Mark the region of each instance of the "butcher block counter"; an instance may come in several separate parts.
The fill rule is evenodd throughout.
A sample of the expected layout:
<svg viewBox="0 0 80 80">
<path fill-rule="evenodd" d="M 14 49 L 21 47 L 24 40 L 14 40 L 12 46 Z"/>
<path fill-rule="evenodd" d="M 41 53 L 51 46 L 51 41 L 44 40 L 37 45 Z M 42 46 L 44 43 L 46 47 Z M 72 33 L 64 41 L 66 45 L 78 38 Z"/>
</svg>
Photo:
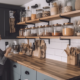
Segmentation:
<svg viewBox="0 0 80 80">
<path fill-rule="evenodd" d="M 20 64 L 27 67 L 37 71 L 38 72 L 39 72 L 46 75 L 56 79 L 57 80 L 68 80 L 75 77 L 80 76 L 80 68 L 76 66 L 69 65 L 65 63 L 53 60 L 47 59 L 40 59 L 32 57 L 29 57 L 25 55 L 20 55 L 16 54 L 18 55 L 13 55 L 6 58 L 10 58 L 9 59 Z"/>
</svg>

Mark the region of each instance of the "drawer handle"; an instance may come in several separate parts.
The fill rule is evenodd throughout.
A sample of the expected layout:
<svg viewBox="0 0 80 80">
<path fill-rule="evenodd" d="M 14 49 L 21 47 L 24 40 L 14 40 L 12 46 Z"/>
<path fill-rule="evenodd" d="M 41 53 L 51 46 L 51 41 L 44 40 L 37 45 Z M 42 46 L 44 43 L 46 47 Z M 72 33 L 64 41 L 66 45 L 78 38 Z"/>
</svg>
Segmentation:
<svg viewBox="0 0 80 80">
<path fill-rule="evenodd" d="M 12 66 L 15 68 L 18 66 L 14 65 Z"/>
<path fill-rule="evenodd" d="M 29 75 L 29 72 L 27 71 L 25 71 L 25 74 Z"/>
</svg>

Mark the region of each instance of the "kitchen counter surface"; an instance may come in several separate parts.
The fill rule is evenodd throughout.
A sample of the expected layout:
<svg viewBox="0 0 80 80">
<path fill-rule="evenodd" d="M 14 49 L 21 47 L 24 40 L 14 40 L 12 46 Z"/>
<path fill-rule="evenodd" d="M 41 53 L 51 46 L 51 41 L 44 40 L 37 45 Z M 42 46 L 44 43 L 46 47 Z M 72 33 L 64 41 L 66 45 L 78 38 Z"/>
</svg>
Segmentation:
<svg viewBox="0 0 80 80">
<path fill-rule="evenodd" d="M 6 57 L 10 59 L 10 60 L 14 60 L 13 61 L 25 66 L 32 69 L 37 71 L 41 73 L 56 79 L 59 80 L 69 80 L 71 78 L 75 77 L 80 76 L 80 68 L 76 66 L 69 65 L 65 63 L 53 60 L 47 59 L 40 59 L 32 57 L 29 57 L 25 55 L 13 55 L 9 57 Z"/>
</svg>

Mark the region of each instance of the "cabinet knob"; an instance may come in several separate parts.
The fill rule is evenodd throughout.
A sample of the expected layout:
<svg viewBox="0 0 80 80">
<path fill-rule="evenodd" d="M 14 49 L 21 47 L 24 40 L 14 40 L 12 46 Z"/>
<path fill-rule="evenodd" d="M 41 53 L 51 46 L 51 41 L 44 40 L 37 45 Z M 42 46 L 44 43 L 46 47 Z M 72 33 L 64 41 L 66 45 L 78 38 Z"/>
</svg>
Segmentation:
<svg viewBox="0 0 80 80">
<path fill-rule="evenodd" d="M 15 68 L 18 66 L 14 65 L 12 66 Z"/>
<path fill-rule="evenodd" d="M 30 73 L 27 71 L 25 71 L 25 74 L 29 75 Z"/>
</svg>

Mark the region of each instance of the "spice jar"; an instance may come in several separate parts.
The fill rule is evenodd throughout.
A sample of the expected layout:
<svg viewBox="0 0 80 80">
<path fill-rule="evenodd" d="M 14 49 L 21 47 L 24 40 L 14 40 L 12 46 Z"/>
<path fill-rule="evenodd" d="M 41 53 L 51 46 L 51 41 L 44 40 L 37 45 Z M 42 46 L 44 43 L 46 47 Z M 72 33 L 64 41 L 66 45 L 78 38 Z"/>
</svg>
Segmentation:
<svg viewBox="0 0 80 80">
<path fill-rule="evenodd" d="M 19 31 L 19 36 L 23 36 L 23 31 L 25 30 L 21 28 Z"/>
<path fill-rule="evenodd" d="M 34 8 L 32 9 L 31 20 L 37 19 L 36 18 L 36 9 Z"/>
<path fill-rule="evenodd" d="M 43 36 L 52 36 L 51 31 L 52 30 L 50 25 L 45 25 L 44 29 Z"/>
<path fill-rule="evenodd" d="M 31 35 L 31 30 L 27 28 L 25 28 L 24 31 L 24 36 L 26 37 Z"/>
<path fill-rule="evenodd" d="M 53 27 L 52 37 L 53 36 L 61 36 L 62 34 L 62 25 L 57 23 L 58 24 L 54 24 Z"/>
<path fill-rule="evenodd" d="M 38 31 L 37 34 L 38 32 L 37 36 L 43 36 L 43 30 L 44 32 L 43 28 L 44 28 L 42 25 L 38 27 Z"/>
<path fill-rule="evenodd" d="M 37 36 L 37 28 L 33 27 L 31 29 L 31 36 Z"/>
<path fill-rule="evenodd" d="M 73 36 L 74 34 L 74 28 L 73 23 L 66 23 L 62 24 L 64 25 L 62 32 L 63 36 Z"/>
<path fill-rule="evenodd" d="M 42 17 L 45 17 L 50 16 L 50 7 L 43 7 L 44 11 L 43 12 Z"/>
<path fill-rule="evenodd" d="M 36 18 L 42 18 L 42 14 L 43 10 L 41 9 L 37 9 L 36 11 L 37 15 L 36 13 Z"/>
<path fill-rule="evenodd" d="M 27 10 L 26 9 L 26 14 L 25 21 L 27 21 L 31 20 L 31 10 L 29 10 L 29 6 Z"/>
</svg>

